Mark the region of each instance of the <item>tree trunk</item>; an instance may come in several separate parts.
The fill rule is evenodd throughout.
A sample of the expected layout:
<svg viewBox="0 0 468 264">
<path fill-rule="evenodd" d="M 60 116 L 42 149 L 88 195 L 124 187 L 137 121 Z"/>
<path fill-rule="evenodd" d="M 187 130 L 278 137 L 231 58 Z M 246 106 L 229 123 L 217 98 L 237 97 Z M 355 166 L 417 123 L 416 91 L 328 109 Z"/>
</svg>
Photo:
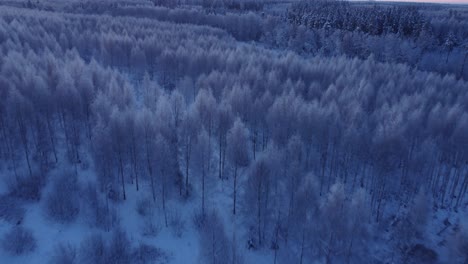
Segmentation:
<svg viewBox="0 0 468 264">
<path fill-rule="evenodd" d="M 67 153 L 68 154 L 71 152 L 70 147 L 70 143 L 69 136 L 68 132 L 66 119 L 65 114 L 63 110 L 61 110 L 59 116 L 59 125 L 61 122 L 61 124 L 65 138 L 65 142 Z"/>
<path fill-rule="evenodd" d="M 354 240 L 354 234 L 353 236 L 352 234 L 350 243 L 346 256 L 346 263 L 349 263 L 347 264 L 351 263 L 351 253 Z"/>
<path fill-rule="evenodd" d="M 29 150 L 27 142 L 27 132 L 26 128 L 23 123 L 18 118 L 18 125 L 19 125 L 23 148 L 24 150 L 28 168 L 30 176 L 32 177 L 32 171 L 29 156 Z"/>
<path fill-rule="evenodd" d="M 304 263 L 303 262 L 303 260 L 305 245 L 305 234 L 304 229 L 303 227 L 302 236 L 301 247 L 300 260 L 300 264 Z"/>
<path fill-rule="evenodd" d="M 92 133 L 90 117 L 90 105 L 89 102 L 86 106 L 86 118 L 87 128 L 87 132 L 88 140 L 91 141 L 92 137 Z"/>
<path fill-rule="evenodd" d="M 190 159 L 191 143 L 191 139 L 188 139 L 186 147 L 185 162 L 186 160 L 186 170 L 185 187 L 185 191 L 187 197 L 189 193 L 189 167 Z"/>
<path fill-rule="evenodd" d="M 205 215 L 205 169 L 203 166 L 202 171 L 202 214 L 204 218 Z"/>
<path fill-rule="evenodd" d="M 235 167 L 234 176 L 234 184 L 233 201 L 233 213 L 235 216 L 236 212 L 236 202 L 237 196 L 236 198 L 237 194 L 237 174 L 238 166 L 236 163 Z"/>
<path fill-rule="evenodd" d="M 434 174 L 436 167 L 436 160 L 433 160 L 431 163 L 430 168 L 430 172 L 428 186 L 428 190 L 431 191 L 432 191 L 432 189 L 434 178 Z"/>
<path fill-rule="evenodd" d="M 167 213 L 166 206 L 166 183 L 165 174 L 166 173 L 162 172 L 162 202 L 164 218 L 165 222 L 165 226 L 168 227 Z"/>
<path fill-rule="evenodd" d="M 11 139 L 12 141 L 11 137 L 8 137 L 7 133 L 6 129 L 7 130 L 6 126 L 4 124 L 3 119 L 0 119 L 2 126 L 2 132 L 8 153 L 7 153 L 12 163 L 13 168 L 16 181 L 18 182 L 18 176 L 17 169 L 14 152 L 14 148 L 12 146 Z"/>
<path fill-rule="evenodd" d="M 253 129 L 252 142 L 252 146 L 253 156 L 253 160 L 257 159 L 256 158 L 256 153 L 257 133 L 257 129 L 255 128 Z"/>
<path fill-rule="evenodd" d="M 223 138 L 223 148 L 222 157 L 223 155 L 222 160 L 222 177 L 224 177 L 225 171 L 225 167 L 226 155 L 227 143 L 225 138 Z"/>
<path fill-rule="evenodd" d="M 460 78 L 461 78 L 463 77 L 464 69 L 468 56 L 468 52 L 466 52 L 464 58 L 463 63 L 462 61 L 462 66 L 460 72 Z"/>
<path fill-rule="evenodd" d="M 463 201 L 464 193 L 465 195 L 468 185 L 468 171 L 465 175 L 464 179 L 463 184 L 462 184 L 457 197 L 457 201 L 455 207 L 458 208 L 459 204 Z"/>
<path fill-rule="evenodd" d="M 266 130 L 267 129 L 263 128 L 262 133 L 262 151 L 264 151 L 265 150 L 267 145 L 267 141 L 268 139 L 267 140 Z"/>
<path fill-rule="evenodd" d="M 450 166 L 447 170 L 447 173 L 444 175 L 442 184 L 441 189 L 442 196 L 440 201 L 442 206 L 444 206 L 445 199 L 446 193 L 448 186 L 450 178 L 450 177 L 452 174 L 452 169 Z"/>
<path fill-rule="evenodd" d="M 384 196 L 385 190 L 385 185 L 386 185 L 385 181 L 384 181 L 379 192 L 379 194 L 377 202 L 378 203 L 377 205 L 376 222 L 378 223 L 380 219 L 380 215 L 382 202 Z"/>
<path fill-rule="evenodd" d="M 268 205 L 269 200 L 270 188 L 270 186 L 268 183 L 266 186 L 265 196 L 266 198 L 265 200 L 265 204 L 263 212 L 264 215 L 268 210 L 269 203 Z M 263 230 L 266 230 L 267 228 L 267 222 L 265 219 L 263 222 Z M 263 232 L 262 235 L 262 241 L 266 240 L 265 239 L 265 232 Z"/>
<path fill-rule="evenodd" d="M 212 141 L 212 129 L 211 118 L 210 120 L 208 130 L 208 145 L 209 155 L 207 163 L 206 171 L 208 171 L 205 173 L 209 174 L 211 170 L 211 159 Z"/>
<path fill-rule="evenodd" d="M 76 127 L 76 119 L 72 121 L 73 138 L 72 147 L 73 145 L 75 159 L 74 163 L 80 163 L 79 146 L 79 137 L 80 137 Z"/>
<path fill-rule="evenodd" d="M 325 146 L 325 150 L 322 149 L 321 160 L 321 169 L 320 186 L 320 196 L 322 195 L 323 185 L 324 183 L 325 171 L 327 160 L 328 150 L 328 144 Z"/>
<path fill-rule="evenodd" d="M 219 177 L 221 180 L 222 176 L 222 155 L 223 151 L 222 150 L 222 134 L 220 131 L 219 136 Z"/>
<path fill-rule="evenodd" d="M 336 146 L 336 140 L 333 140 L 333 142 L 331 146 L 331 152 L 330 167 L 328 180 L 327 191 L 331 188 L 330 187 L 332 179 L 334 180 L 336 178 L 335 167 L 337 153 Z"/>
<path fill-rule="evenodd" d="M 52 145 L 53 154 L 54 154 L 55 161 L 57 164 L 58 160 L 57 153 L 55 144 L 54 135 L 52 129 L 52 127 L 50 123 L 50 118 L 48 112 L 46 115 L 47 124 L 49 135 L 50 140 Z"/>
<path fill-rule="evenodd" d="M 120 149 L 118 154 L 119 158 L 119 170 L 121 178 L 122 189 L 123 193 L 123 199 L 126 200 L 125 184 L 124 180 L 123 169 L 123 162 L 122 157 Z"/>
<path fill-rule="evenodd" d="M 155 203 L 156 199 L 154 187 L 154 183 L 153 170 L 151 165 L 151 161 L 149 153 L 149 145 L 147 137 L 145 140 L 146 142 L 146 149 L 147 167 L 150 179 L 152 194 L 153 200 Z"/>
<path fill-rule="evenodd" d="M 135 176 L 136 186 L 136 190 L 139 191 L 138 173 L 137 165 L 136 150 L 135 136 L 133 134 L 132 137 L 132 150 L 133 168 L 133 172 Z"/>
<path fill-rule="evenodd" d="M 279 238 L 278 240 L 279 234 L 279 225 L 277 222 L 277 227 L 274 229 L 276 229 L 275 232 L 275 239 L 274 244 L 275 242 L 274 249 L 274 264 L 276 264 L 277 260 L 277 253 L 279 248 L 278 244 L 279 240 L 278 242 Z M 279 219 L 278 220 L 279 222 Z"/>
<path fill-rule="evenodd" d="M 258 183 L 257 194 L 257 221 L 258 237 L 258 241 L 259 247 L 262 243 L 261 236 L 261 180 L 259 184 Z"/>
<path fill-rule="evenodd" d="M 439 163 L 436 170 L 435 175 L 432 182 L 432 190 L 434 197 L 437 197 L 438 193 L 438 188 L 437 190 L 440 175 L 441 171 L 442 169 L 443 171 L 443 164 L 441 163 Z"/>
<path fill-rule="evenodd" d="M 215 251 L 216 253 L 215 237 L 215 232 L 213 228 L 212 231 L 212 254 L 213 264 L 217 263 L 216 262 L 216 256 Z"/>
<path fill-rule="evenodd" d="M 450 203 L 451 205 L 455 196 L 455 192 L 456 188 L 457 187 L 459 182 L 460 176 L 462 173 L 463 169 L 458 167 L 455 176 L 456 174 L 454 181 L 452 185 L 452 189 L 450 193 Z"/>
<path fill-rule="evenodd" d="M 330 264 L 332 263 L 331 258 L 332 260 L 332 252 L 331 245 L 333 241 L 333 231 L 330 235 L 330 237 L 329 242 L 327 246 L 326 257 L 326 264 Z"/>
</svg>

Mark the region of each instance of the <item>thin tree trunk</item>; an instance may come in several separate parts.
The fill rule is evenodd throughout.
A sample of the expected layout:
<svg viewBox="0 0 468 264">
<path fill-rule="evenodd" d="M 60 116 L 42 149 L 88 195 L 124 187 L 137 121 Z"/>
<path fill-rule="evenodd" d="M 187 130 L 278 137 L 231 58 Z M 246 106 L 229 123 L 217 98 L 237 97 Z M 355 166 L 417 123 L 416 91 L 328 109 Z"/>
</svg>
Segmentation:
<svg viewBox="0 0 468 264">
<path fill-rule="evenodd" d="M 428 185 L 429 183 L 428 190 L 431 191 L 432 191 L 432 189 L 434 178 L 434 174 L 436 167 L 436 163 L 435 159 L 432 163 L 431 161 L 430 169 L 430 173 L 429 180 Z"/>
<path fill-rule="evenodd" d="M 167 213 L 166 206 L 166 181 L 165 177 L 166 177 L 164 172 L 162 172 L 162 202 L 164 218 L 165 222 L 165 226 L 168 227 Z"/>
<path fill-rule="evenodd" d="M 300 260 L 300 264 L 304 263 L 303 262 L 303 260 L 305 245 L 305 234 L 304 229 L 303 227 L 302 236 L 301 247 Z"/>
<path fill-rule="evenodd" d="M 16 162 L 15 160 L 13 148 L 11 142 L 11 138 L 7 136 L 6 128 L 3 122 L 3 119 L 0 119 L 1 122 L 2 120 L 2 132 L 7 149 L 8 155 L 12 164 L 16 181 L 18 182 L 18 176 Z"/>
<path fill-rule="evenodd" d="M 135 177 L 136 185 L 136 190 L 139 191 L 138 173 L 137 165 L 136 150 L 135 136 L 133 134 L 132 137 L 132 153 L 133 165 L 133 169 Z"/>
<path fill-rule="evenodd" d="M 52 129 L 52 127 L 50 123 L 50 118 L 48 112 L 46 115 L 47 124 L 49 135 L 50 140 L 52 145 L 53 154 L 54 154 L 55 161 L 57 164 L 58 160 L 57 153 L 55 144 L 54 135 Z"/>
<path fill-rule="evenodd" d="M 262 150 L 263 152 L 266 148 L 267 144 L 267 139 L 266 130 L 267 129 L 263 128 L 262 135 Z"/>
<path fill-rule="evenodd" d="M 331 263 L 332 252 L 331 245 L 333 241 L 333 232 L 331 232 L 329 242 L 327 246 L 326 257 L 326 262 L 327 264 L 331 264 L 332 262 Z"/>
<path fill-rule="evenodd" d="M 89 104 L 87 104 L 86 109 L 86 116 L 87 128 L 87 132 L 88 140 L 91 141 L 92 137 L 91 123 L 90 120 L 90 111 L 89 107 L 90 108 Z"/>
<path fill-rule="evenodd" d="M 154 187 L 154 181 L 153 170 L 151 165 L 151 161 L 149 151 L 149 144 L 147 136 L 145 137 L 146 145 L 146 151 L 147 167 L 150 179 L 150 180 L 151 187 L 153 200 L 155 203 L 156 199 Z"/>
<path fill-rule="evenodd" d="M 277 222 L 277 227 L 274 229 L 276 229 L 275 232 L 274 251 L 274 264 L 276 264 L 277 260 L 277 254 L 279 247 L 278 243 L 279 241 L 278 242 L 279 238 L 278 240 L 279 234 L 279 223 L 278 224 Z M 278 222 L 279 222 L 279 212 L 278 214 Z"/>
<path fill-rule="evenodd" d="M 438 186 L 439 188 L 439 181 L 441 173 L 444 169 L 444 167 L 443 163 L 439 163 L 438 168 L 437 166 L 437 171 L 435 175 L 434 181 L 432 185 L 433 195 L 436 197 L 438 197 L 439 191 Z"/>
<path fill-rule="evenodd" d="M 212 141 L 212 122 L 210 117 L 210 120 L 208 130 L 208 149 L 210 152 L 210 154 L 208 158 L 207 164 L 207 168 L 206 170 L 208 175 L 210 173 L 211 169 L 211 159 Z"/>
<path fill-rule="evenodd" d="M 265 204 L 263 212 L 264 215 L 268 210 L 268 206 L 270 190 L 270 186 L 268 183 L 266 186 L 265 197 L 266 197 L 265 201 Z M 264 220 L 263 223 L 263 230 L 266 230 L 267 221 Z M 263 232 L 262 235 L 262 241 L 266 240 L 265 239 L 265 232 Z"/>
<path fill-rule="evenodd" d="M 121 154 L 121 152 L 119 149 L 119 170 L 121 178 L 122 189 L 123 193 L 123 199 L 126 200 L 125 184 L 124 180 L 123 169 L 123 162 Z"/>
<path fill-rule="evenodd" d="M 205 169 L 203 165 L 202 172 L 202 215 L 205 216 Z"/>
<path fill-rule="evenodd" d="M 467 172 L 464 177 L 464 179 L 463 184 L 462 184 L 457 197 L 457 201 L 455 206 L 457 209 L 459 205 L 462 201 L 465 193 L 468 186 L 468 172 Z"/>
<path fill-rule="evenodd" d="M 327 161 L 328 151 L 328 142 L 326 146 L 325 145 L 325 150 L 322 149 L 321 160 L 321 169 L 320 186 L 320 196 L 322 195 L 323 185 L 324 184 L 325 170 Z"/>
<path fill-rule="evenodd" d="M 32 177 L 32 171 L 29 156 L 29 149 L 27 143 L 27 132 L 26 128 L 18 118 L 18 124 L 20 129 L 21 139 L 26 158 L 28 168 L 30 176 Z"/>
<path fill-rule="evenodd" d="M 216 256 L 215 251 L 216 253 L 215 244 L 215 233 L 214 229 L 210 229 L 212 230 L 212 254 L 213 264 L 217 263 L 216 262 Z"/>
<path fill-rule="evenodd" d="M 186 153 L 185 157 L 186 163 L 186 170 L 185 187 L 185 191 L 187 197 L 189 193 L 189 168 L 191 147 L 191 139 L 188 139 L 186 147 Z"/>
<path fill-rule="evenodd" d="M 256 152 L 257 134 L 257 130 L 255 127 L 253 130 L 252 143 L 253 159 L 254 161 L 256 158 Z"/>
<path fill-rule="evenodd" d="M 220 131 L 219 136 L 219 177 L 221 180 L 222 176 L 222 134 Z"/>
<path fill-rule="evenodd" d="M 336 140 L 333 140 L 333 142 L 331 152 L 330 166 L 327 189 L 328 190 L 330 189 L 331 181 L 336 178 L 335 167 L 337 153 Z"/>
<path fill-rule="evenodd" d="M 307 171 L 310 169 L 310 157 L 312 149 L 312 143 L 313 142 L 309 141 L 306 146 L 306 156 L 305 158 L 306 162 L 305 167 Z"/>
<path fill-rule="evenodd" d="M 348 264 L 351 263 L 351 253 L 353 245 L 354 240 L 354 236 L 351 236 L 350 247 L 349 245 L 348 251 L 346 255 L 346 261 Z"/>
<path fill-rule="evenodd" d="M 68 157 L 72 156 L 69 154 L 73 151 L 70 150 L 70 141 L 67 126 L 65 114 L 63 110 L 60 111 L 59 120 L 62 122 L 58 122 L 62 124 L 62 128 L 64 133 L 66 146 Z"/>
<path fill-rule="evenodd" d="M 79 145 L 79 135 L 77 132 L 76 126 L 76 122 L 74 119 L 72 122 L 73 136 L 74 142 L 72 142 L 72 144 L 74 151 L 75 159 L 74 163 L 80 163 L 80 158 L 78 149 L 79 149 L 78 143 Z"/>
<path fill-rule="evenodd" d="M 441 189 L 442 196 L 440 201 L 442 206 L 444 206 L 444 204 L 446 193 L 447 190 L 450 177 L 452 174 L 452 169 L 450 166 L 447 170 L 447 173 L 444 175 L 442 184 Z"/>
<path fill-rule="evenodd" d="M 380 215 L 382 202 L 384 196 L 386 183 L 385 184 L 385 180 L 384 183 L 382 185 L 381 189 L 379 193 L 377 208 L 376 222 L 378 223 L 380 219 Z"/>
<path fill-rule="evenodd" d="M 458 185 L 460 178 L 461 173 L 462 175 L 463 168 L 459 168 L 458 166 L 457 171 L 455 175 L 456 175 L 454 181 L 452 185 L 452 189 L 450 193 L 450 204 L 452 204 L 453 200 L 455 197 L 455 192 L 456 188 Z"/>
<path fill-rule="evenodd" d="M 257 220 L 258 238 L 258 243 L 260 247 L 262 243 L 261 234 L 261 180 L 259 184 L 258 183 L 257 194 Z"/>
<path fill-rule="evenodd" d="M 225 167 L 226 159 L 226 155 L 227 143 L 225 138 L 223 138 L 224 143 L 223 143 L 222 164 L 222 177 L 224 177 L 225 173 Z"/>
<path fill-rule="evenodd" d="M 468 56 L 468 51 L 467 51 L 464 56 L 464 61 L 463 59 L 462 66 L 460 72 L 460 78 L 463 77 L 464 69 Z"/>
<path fill-rule="evenodd" d="M 236 212 L 236 207 L 237 191 L 237 174 L 238 166 L 236 163 L 235 167 L 234 178 L 234 184 L 233 201 L 233 213 L 235 216 Z"/>
<path fill-rule="evenodd" d="M 354 174 L 352 186 L 352 190 L 350 191 L 354 192 L 355 188 L 356 180 L 358 175 L 361 171 L 361 167 L 360 162 Z"/>
</svg>

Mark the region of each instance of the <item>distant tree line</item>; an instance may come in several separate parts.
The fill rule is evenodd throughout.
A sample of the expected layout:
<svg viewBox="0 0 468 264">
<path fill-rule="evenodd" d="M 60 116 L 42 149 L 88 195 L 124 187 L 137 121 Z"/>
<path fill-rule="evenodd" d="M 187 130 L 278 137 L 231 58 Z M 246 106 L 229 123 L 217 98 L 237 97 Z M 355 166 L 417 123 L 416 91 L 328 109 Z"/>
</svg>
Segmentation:
<svg viewBox="0 0 468 264">
<path fill-rule="evenodd" d="M 292 4 L 288 11 L 288 19 L 292 24 L 299 25 L 305 25 L 306 27 L 318 29 L 322 28 L 346 30 L 351 31 L 361 31 L 370 35 L 399 34 L 404 37 L 416 37 L 419 35 L 426 23 L 424 16 L 420 13 L 418 6 L 386 6 L 374 4 L 354 4 L 347 1 L 339 1 L 320 0 L 316 1 L 301 1 Z"/>
<path fill-rule="evenodd" d="M 295 25 L 303 25 L 309 28 L 334 30 L 335 29 L 350 31 L 360 31 L 369 35 L 376 35 L 395 34 L 403 38 L 411 38 L 416 40 L 424 37 L 423 41 L 432 42 L 431 44 L 440 46 L 449 45 L 446 41 L 452 41 L 454 46 L 463 45 L 463 40 L 468 37 L 468 30 L 466 27 L 466 22 L 461 19 L 455 19 L 458 13 L 449 11 L 450 17 L 444 21 L 432 18 L 425 12 L 439 9 L 441 7 L 422 7 L 419 5 L 401 5 L 390 6 L 375 4 L 355 4 L 345 1 L 336 1 L 320 0 L 318 1 L 301 1 L 293 4 L 288 10 L 287 16 L 289 22 Z"/>
<path fill-rule="evenodd" d="M 232 12 L 223 7 L 224 12 L 208 13 L 201 9 L 183 7 L 171 8 L 160 6 L 155 7 L 140 5 L 104 5 L 100 7 L 98 3 L 84 3 L 79 7 L 66 9 L 70 12 L 109 14 L 120 16 L 142 17 L 170 22 L 206 25 L 224 30 L 238 40 L 245 41 L 255 41 L 268 47 L 286 48 L 304 55 L 345 56 L 365 59 L 372 55 L 377 60 L 383 62 L 405 63 L 417 69 L 445 74 L 450 73 L 460 78 L 468 79 L 468 44 L 466 40 L 468 36 L 468 25 L 461 12 L 442 9 L 441 7 L 404 5 L 400 6 L 389 6 L 378 4 L 362 4 L 339 1 L 302 1 L 294 4 L 282 15 L 250 12 L 246 13 Z M 439 13 L 448 13 L 451 17 L 434 16 Z"/>
</svg>

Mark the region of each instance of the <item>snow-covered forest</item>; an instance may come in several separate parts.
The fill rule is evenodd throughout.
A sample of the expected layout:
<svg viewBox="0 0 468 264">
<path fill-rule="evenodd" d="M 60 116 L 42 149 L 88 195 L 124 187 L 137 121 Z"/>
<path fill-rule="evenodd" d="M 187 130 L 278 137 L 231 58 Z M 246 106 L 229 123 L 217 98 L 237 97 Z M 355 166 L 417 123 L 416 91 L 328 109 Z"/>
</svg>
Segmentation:
<svg viewBox="0 0 468 264">
<path fill-rule="evenodd" d="M 460 5 L 327 1 L 233 0 L 0 0 L 0 263 L 54 263 L 58 264 L 137 263 L 279 264 L 284 263 L 468 263 L 468 6 Z"/>
</svg>

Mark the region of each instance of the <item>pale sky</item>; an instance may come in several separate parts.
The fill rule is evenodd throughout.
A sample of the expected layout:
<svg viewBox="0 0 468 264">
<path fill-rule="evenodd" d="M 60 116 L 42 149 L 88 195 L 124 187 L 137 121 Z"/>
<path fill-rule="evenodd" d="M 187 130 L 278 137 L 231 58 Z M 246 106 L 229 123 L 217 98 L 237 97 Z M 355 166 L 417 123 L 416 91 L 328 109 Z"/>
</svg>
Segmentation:
<svg viewBox="0 0 468 264">
<path fill-rule="evenodd" d="M 417 2 L 434 3 L 453 3 L 464 4 L 468 4 L 468 0 L 390 0 L 388 1 L 403 2 Z M 382 0 L 384 1 L 386 0 Z"/>
</svg>

